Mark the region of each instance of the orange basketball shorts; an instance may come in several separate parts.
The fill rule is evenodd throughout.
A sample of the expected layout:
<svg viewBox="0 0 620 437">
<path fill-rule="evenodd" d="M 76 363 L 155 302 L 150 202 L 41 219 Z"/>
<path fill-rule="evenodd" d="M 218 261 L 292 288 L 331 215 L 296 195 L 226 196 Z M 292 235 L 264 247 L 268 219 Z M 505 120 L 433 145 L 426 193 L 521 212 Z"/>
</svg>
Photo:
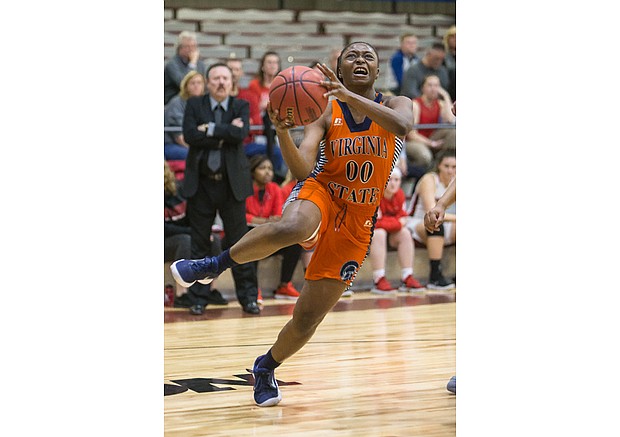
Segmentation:
<svg viewBox="0 0 620 437">
<path fill-rule="evenodd" d="M 304 183 L 299 192 L 297 198 L 311 201 L 320 209 L 322 218 L 313 255 L 306 271 L 305 278 L 309 280 L 317 280 L 325 278 L 340 280 L 350 286 L 368 253 L 374 223 L 373 218 L 377 207 L 355 206 L 348 205 L 339 199 L 333 199 L 325 187 L 312 178 L 308 178 Z"/>
</svg>

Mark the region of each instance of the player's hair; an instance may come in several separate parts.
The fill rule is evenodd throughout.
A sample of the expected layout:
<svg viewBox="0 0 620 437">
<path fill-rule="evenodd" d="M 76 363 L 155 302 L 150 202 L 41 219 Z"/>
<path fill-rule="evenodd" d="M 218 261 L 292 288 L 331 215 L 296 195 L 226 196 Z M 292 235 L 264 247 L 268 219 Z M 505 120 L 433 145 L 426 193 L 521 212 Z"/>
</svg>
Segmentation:
<svg viewBox="0 0 620 437">
<path fill-rule="evenodd" d="M 184 40 L 189 39 L 196 41 L 197 41 L 197 34 L 194 32 L 185 30 L 181 32 L 178 36 L 175 49 L 175 53 L 179 54 L 178 53 L 180 48 Z"/>
<path fill-rule="evenodd" d="M 187 100 L 190 96 L 188 89 L 188 85 L 190 81 L 196 76 L 200 76 L 203 82 L 203 86 L 206 86 L 205 77 L 201 75 L 198 71 L 192 70 L 185 75 L 180 84 L 180 90 L 179 95 L 183 100 Z"/>
<path fill-rule="evenodd" d="M 377 57 L 377 61 L 379 64 L 379 58 L 378 53 L 374 46 L 373 47 L 370 43 L 363 41 L 353 41 L 344 47 L 341 51 L 340 55 L 338 56 L 337 63 L 337 68 L 336 75 L 339 80 L 343 80 L 340 74 L 340 69 L 342 56 L 346 50 L 350 47 L 355 44 L 364 44 L 370 47 L 374 52 Z"/>
<path fill-rule="evenodd" d="M 228 65 L 226 63 L 222 62 L 216 62 L 208 67 L 205 74 L 205 77 L 208 81 L 209 74 L 212 69 L 216 67 L 224 67 L 228 69 L 231 73 L 231 77 L 232 75 L 232 71 Z"/>
</svg>

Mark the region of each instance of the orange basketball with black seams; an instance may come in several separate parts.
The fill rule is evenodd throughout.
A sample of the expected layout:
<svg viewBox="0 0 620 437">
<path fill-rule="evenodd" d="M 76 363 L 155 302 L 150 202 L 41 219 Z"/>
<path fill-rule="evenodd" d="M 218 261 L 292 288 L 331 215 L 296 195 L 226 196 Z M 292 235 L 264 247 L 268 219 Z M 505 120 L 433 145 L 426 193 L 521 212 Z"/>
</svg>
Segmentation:
<svg viewBox="0 0 620 437">
<path fill-rule="evenodd" d="M 328 90 L 319 83 L 325 79 L 321 72 L 305 66 L 292 66 L 279 72 L 272 82 L 269 93 L 270 106 L 273 110 L 278 109 L 280 119 L 284 119 L 289 114 L 293 115 L 295 125 L 300 126 L 310 124 L 319 118 L 327 106 L 328 98 L 323 96 Z"/>
</svg>

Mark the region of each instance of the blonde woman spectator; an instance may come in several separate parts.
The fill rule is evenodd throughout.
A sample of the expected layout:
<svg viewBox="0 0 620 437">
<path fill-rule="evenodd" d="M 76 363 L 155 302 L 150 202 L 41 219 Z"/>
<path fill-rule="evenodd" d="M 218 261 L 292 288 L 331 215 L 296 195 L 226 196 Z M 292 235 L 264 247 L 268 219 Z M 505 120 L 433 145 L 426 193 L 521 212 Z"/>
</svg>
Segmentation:
<svg viewBox="0 0 620 437">
<path fill-rule="evenodd" d="M 445 52 L 444 65 L 449 69 L 456 69 L 456 26 L 453 24 L 443 36 L 443 43 L 445 48 Z"/>
<path fill-rule="evenodd" d="M 182 79 L 180 87 L 180 93 L 171 99 L 164 109 L 164 126 L 169 127 L 177 127 L 182 128 L 183 122 L 183 118 L 187 102 L 190 97 L 197 96 L 201 96 L 205 94 L 206 80 L 205 76 L 196 71 L 191 71 Z M 182 131 L 164 132 L 164 158 L 167 160 L 184 160 L 187 155 L 189 145 L 185 142 Z"/>
</svg>

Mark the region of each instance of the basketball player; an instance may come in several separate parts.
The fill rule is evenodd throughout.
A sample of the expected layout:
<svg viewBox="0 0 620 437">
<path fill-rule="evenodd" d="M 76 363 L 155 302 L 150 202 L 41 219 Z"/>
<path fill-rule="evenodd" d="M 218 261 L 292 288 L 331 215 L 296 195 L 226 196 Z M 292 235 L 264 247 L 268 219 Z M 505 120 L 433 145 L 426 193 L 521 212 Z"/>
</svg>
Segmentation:
<svg viewBox="0 0 620 437">
<path fill-rule="evenodd" d="M 196 260 L 179 260 L 170 267 L 174 276 L 181 285 L 189 286 L 196 281 L 207 283 L 232 266 L 265 258 L 283 247 L 298 243 L 306 248 L 315 250 L 306 272 L 305 281 L 291 319 L 283 328 L 269 351 L 256 359 L 252 371 L 254 375 L 254 399 L 257 405 L 265 407 L 278 404 L 282 397 L 275 378 L 275 369 L 307 343 L 323 319 L 351 284 L 367 254 L 378 207 L 392 170 L 400 155 L 405 135 L 411 130 L 413 117 L 410 98 L 402 96 L 385 96 L 375 91 L 374 85 L 379 73 L 379 60 L 376 50 L 367 42 L 354 42 L 344 48 L 338 59 L 336 73 L 323 63 L 318 66 L 327 79 L 321 83 L 327 88 L 326 97 L 334 97 L 320 118 L 304 128 L 304 137 L 297 149 L 289 131 L 294 126 L 292 117 L 280 118 L 276 110 L 269 113 L 281 146 L 283 156 L 294 178 L 300 180 L 285 203 L 281 220 L 254 228 L 228 250 L 217 256 Z"/>
</svg>

